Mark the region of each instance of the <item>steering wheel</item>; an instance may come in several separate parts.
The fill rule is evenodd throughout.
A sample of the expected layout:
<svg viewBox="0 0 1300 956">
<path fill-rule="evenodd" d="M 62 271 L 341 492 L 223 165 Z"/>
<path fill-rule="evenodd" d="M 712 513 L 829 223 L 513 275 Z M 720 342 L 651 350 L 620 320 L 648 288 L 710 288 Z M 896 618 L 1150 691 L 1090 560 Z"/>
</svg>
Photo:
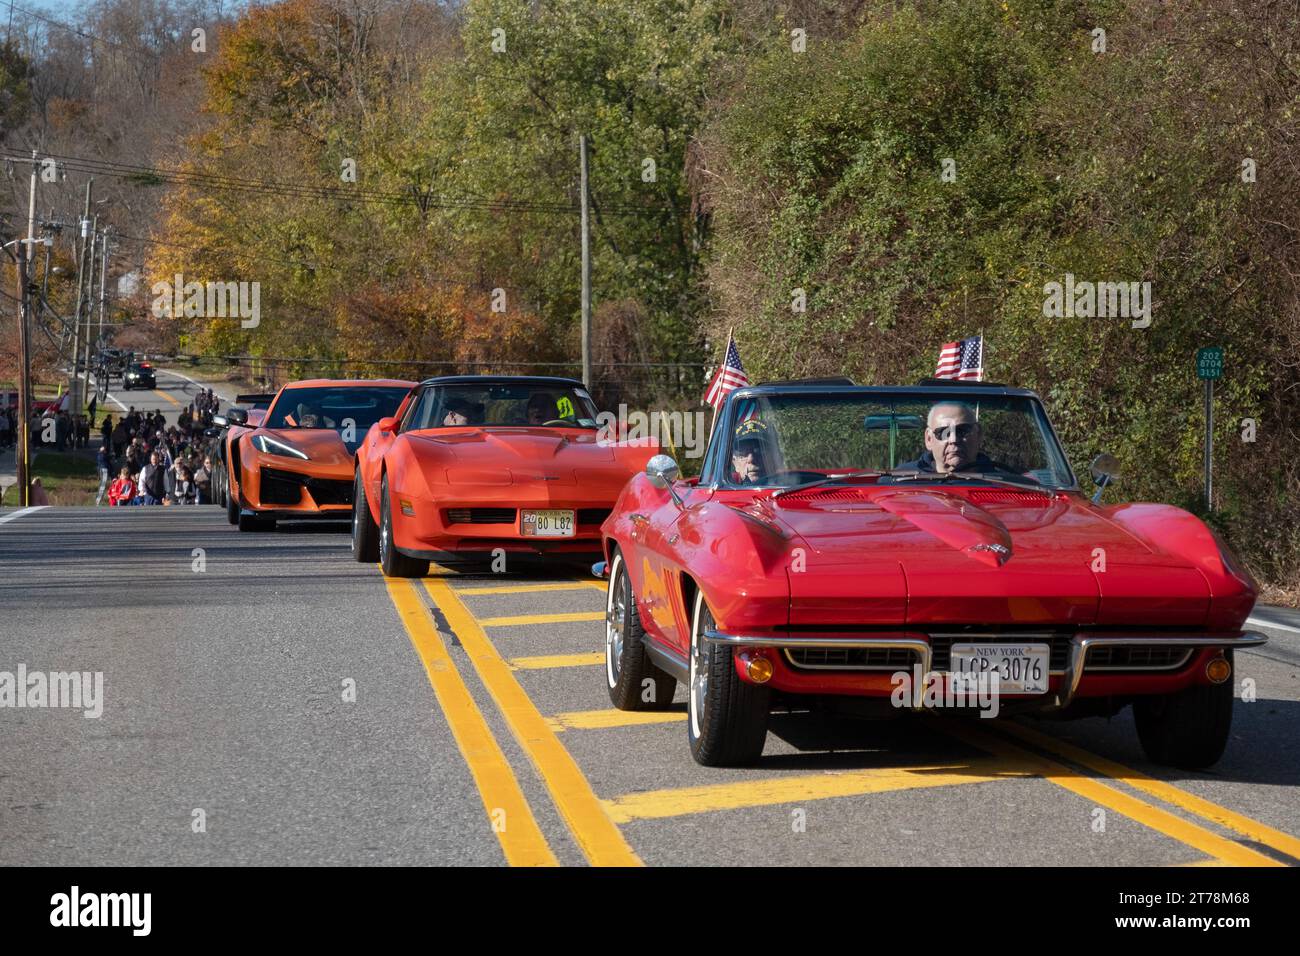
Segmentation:
<svg viewBox="0 0 1300 956">
<path fill-rule="evenodd" d="M 553 419 L 543 422 L 543 426 L 569 426 L 574 423 L 564 419 Z"/>
</svg>

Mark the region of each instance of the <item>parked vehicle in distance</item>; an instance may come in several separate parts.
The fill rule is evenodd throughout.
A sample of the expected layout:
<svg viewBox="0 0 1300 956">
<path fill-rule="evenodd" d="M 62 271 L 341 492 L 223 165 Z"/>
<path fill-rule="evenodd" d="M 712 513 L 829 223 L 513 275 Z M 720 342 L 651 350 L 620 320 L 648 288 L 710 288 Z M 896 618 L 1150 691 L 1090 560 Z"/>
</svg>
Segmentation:
<svg viewBox="0 0 1300 956">
<path fill-rule="evenodd" d="M 1194 768 L 1214 764 L 1225 749 L 1232 717 L 1234 649 L 1264 644 L 1264 635 L 1241 630 L 1255 600 L 1256 584 L 1227 545 L 1196 516 L 1166 504 L 1100 504 L 1101 490 L 1118 476 L 1117 462 L 1105 455 L 1094 461 L 1095 498 L 1083 495 L 1037 395 L 1030 391 L 984 384 L 929 381 L 909 388 L 795 384 L 747 387 L 732 393 L 723 406 L 699 478 L 681 479 L 671 458 L 659 456 L 627 486 L 602 528 L 605 561 L 595 570 L 608 577 L 605 678 L 614 706 L 630 710 L 668 707 L 678 681 L 687 685 L 689 747 L 699 764 L 745 765 L 762 755 L 773 695 L 889 712 L 962 705 L 963 692 L 992 688 L 993 713 L 1054 712 L 1065 716 L 1110 715 L 1131 704 L 1141 744 L 1152 762 Z"/>
</svg>

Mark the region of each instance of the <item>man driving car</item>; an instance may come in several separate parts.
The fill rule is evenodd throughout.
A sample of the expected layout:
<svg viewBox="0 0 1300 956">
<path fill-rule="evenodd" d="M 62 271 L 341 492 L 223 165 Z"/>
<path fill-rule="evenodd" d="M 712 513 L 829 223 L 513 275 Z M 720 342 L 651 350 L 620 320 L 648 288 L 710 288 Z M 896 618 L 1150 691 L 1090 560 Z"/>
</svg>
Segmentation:
<svg viewBox="0 0 1300 956">
<path fill-rule="evenodd" d="M 946 473 L 958 471 L 999 471 L 999 466 L 981 452 L 982 432 L 974 410 L 968 403 L 956 401 L 944 401 L 935 404 L 929 411 L 924 438 L 926 450 L 918 459 L 900 464 L 897 469 L 904 471 Z"/>
</svg>

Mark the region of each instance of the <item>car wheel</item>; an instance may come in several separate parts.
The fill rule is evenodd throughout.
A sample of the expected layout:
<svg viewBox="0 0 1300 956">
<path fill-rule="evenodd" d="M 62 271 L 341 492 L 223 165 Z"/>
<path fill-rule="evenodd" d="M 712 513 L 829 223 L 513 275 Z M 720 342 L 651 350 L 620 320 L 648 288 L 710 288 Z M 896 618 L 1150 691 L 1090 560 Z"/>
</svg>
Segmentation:
<svg viewBox="0 0 1300 956">
<path fill-rule="evenodd" d="M 701 593 L 696 594 L 691 641 L 690 664 L 690 684 L 688 690 L 688 738 L 692 754 L 697 763 L 707 766 L 742 766 L 755 762 L 761 755 L 766 737 L 770 695 L 769 688 L 745 682 L 737 675 L 733 647 L 706 642 L 703 632 L 713 625 L 713 617 Z"/>
<path fill-rule="evenodd" d="M 229 480 L 227 477 L 227 487 L 225 495 L 227 519 L 230 524 L 235 525 L 240 523 L 239 506 L 235 496 L 229 492 Z"/>
<path fill-rule="evenodd" d="M 1233 702 L 1233 681 L 1229 679 L 1220 684 L 1198 685 L 1173 694 L 1136 699 L 1133 706 L 1139 740 L 1148 758 L 1154 763 L 1186 769 L 1201 769 L 1212 765 L 1220 759 L 1226 747 L 1232 720 Z M 1224 654 L 1232 664 L 1232 653 L 1230 649 Z"/>
<path fill-rule="evenodd" d="M 373 563 L 379 559 L 379 530 L 369 511 L 359 468 L 354 479 L 351 551 L 356 562 Z"/>
<path fill-rule="evenodd" d="M 387 477 L 385 473 L 381 483 L 381 518 L 379 530 L 378 555 L 382 570 L 385 575 L 391 577 L 412 578 L 425 576 L 429 568 L 429 561 L 410 557 L 399 552 L 393 541 L 392 520 Z"/>
<path fill-rule="evenodd" d="M 656 666 L 646 653 L 644 642 L 647 638 L 640 622 L 630 579 L 620 552 L 615 550 L 611 561 L 606 613 L 606 670 L 609 695 L 614 706 L 622 710 L 665 710 L 671 706 L 676 688 L 676 679 Z"/>
</svg>

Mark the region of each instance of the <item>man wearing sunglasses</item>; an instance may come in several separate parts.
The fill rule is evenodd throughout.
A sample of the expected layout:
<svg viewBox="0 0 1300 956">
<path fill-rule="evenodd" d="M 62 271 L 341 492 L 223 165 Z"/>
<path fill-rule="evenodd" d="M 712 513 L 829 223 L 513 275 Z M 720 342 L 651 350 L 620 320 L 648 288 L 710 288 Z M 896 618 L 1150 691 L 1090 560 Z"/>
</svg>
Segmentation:
<svg viewBox="0 0 1300 956">
<path fill-rule="evenodd" d="M 981 452 L 982 433 L 973 408 L 964 402 L 945 401 L 935 404 L 929 411 L 924 439 L 927 450 L 918 459 L 898 465 L 898 470 L 943 473 L 966 470 L 973 471 L 988 471 L 999 470 L 999 466 Z"/>
</svg>

